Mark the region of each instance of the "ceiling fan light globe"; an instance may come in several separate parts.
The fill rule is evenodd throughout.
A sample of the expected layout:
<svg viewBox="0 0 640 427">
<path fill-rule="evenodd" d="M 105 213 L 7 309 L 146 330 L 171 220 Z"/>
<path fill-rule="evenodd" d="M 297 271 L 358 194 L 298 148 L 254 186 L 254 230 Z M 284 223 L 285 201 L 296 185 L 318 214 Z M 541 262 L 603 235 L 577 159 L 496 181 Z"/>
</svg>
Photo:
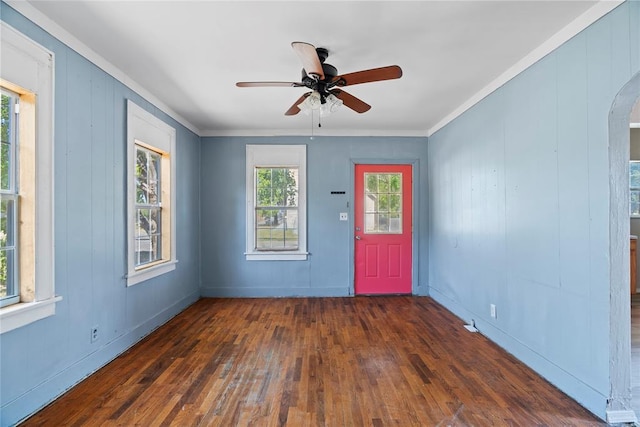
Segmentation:
<svg viewBox="0 0 640 427">
<path fill-rule="evenodd" d="M 343 101 L 332 94 L 330 94 L 326 99 L 328 105 L 329 103 L 329 111 L 332 113 L 336 111 L 343 105 Z"/>
<path fill-rule="evenodd" d="M 304 101 L 298 105 L 301 110 L 305 112 L 312 110 L 318 110 L 321 106 L 321 99 L 320 95 L 317 91 L 313 91 L 310 95 L 306 97 Z"/>
<path fill-rule="evenodd" d="M 329 94 L 325 99 L 325 103 L 320 107 L 321 116 L 325 116 L 335 112 L 343 105 L 343 101 L 332 94 Z"/>
</svg>

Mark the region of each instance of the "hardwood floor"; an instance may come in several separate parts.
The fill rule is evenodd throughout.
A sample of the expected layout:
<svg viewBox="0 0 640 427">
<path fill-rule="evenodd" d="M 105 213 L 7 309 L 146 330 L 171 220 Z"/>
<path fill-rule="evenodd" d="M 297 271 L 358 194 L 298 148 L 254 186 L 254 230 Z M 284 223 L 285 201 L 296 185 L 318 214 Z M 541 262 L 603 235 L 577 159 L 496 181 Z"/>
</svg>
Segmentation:
<svg viewBox="0 0 640 427">
<path fill-rule="evenodd" d="M 24 426 L 136 425 L 147 426 L 173 425 L 182 426 L 234 425 L 247 426 L 378 426 L 391 425 L 414 426 L 606 426 L 586 410 L 480 334 L 467 332 L 460 320 L 428 297 L 357 297 L 353 298 L 247 299 L 202 299 L 118 358 L 25 422 Z"/>
</svg>

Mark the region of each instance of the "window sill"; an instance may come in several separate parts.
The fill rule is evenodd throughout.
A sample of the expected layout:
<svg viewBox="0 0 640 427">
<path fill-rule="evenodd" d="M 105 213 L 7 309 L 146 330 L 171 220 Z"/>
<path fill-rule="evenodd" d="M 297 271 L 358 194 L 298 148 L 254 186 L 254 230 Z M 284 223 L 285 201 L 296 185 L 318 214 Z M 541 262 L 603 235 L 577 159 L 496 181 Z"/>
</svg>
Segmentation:
<svg viewBox="0 0 640 427">
<path fill-rule="evenodd" d="M 0 309 L 0 334 L 13 330 L 50 316 L 55 315 L 55 303 L 62 300 L 62 296 L 57 296 L 45 300 L 28 303 L 18 303 Z"/>
<path fill-rule="evenodd" d="M 308 252 L 253 252 L 249 253 L 245 253 L 246 259 L 248 261 L 302 261 L 307 260 L 308 256 Z"/>
<path fill-rule="evenodd" d="M 177 260 L 171 260 L 158 264 L 156 264 L 140 270 L 132 272 L 127 275 L 127 286 L 132 286 L 142 282 L 167 273 L 176 269 Z"/>
</svg>

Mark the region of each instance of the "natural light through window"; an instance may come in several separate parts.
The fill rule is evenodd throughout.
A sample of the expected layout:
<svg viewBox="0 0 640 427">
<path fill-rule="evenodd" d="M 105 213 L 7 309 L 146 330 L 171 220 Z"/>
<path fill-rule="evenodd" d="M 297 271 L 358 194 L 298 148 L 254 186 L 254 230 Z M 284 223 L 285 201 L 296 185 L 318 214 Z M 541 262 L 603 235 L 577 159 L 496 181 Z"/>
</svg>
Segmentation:
<svg viewBox="0 0 640 427">
<path fill-rule="evenodd" d="M 365 211 L 365 233 L 370 234 L 402 234 L 402 175 L 399 173 L 364 173 L 365 187 L 365 201 L 364 205 Z"/>
<path fill-rule="evenodd" d="M 256 215 L 255 219 L 256 227 L 256 250 L 297 250 L 299 241 L 298 234 L 298 168 L 273 168 L 259 167 L 255 169 L 256 183 Z"/>
<path fill-rule="evenodd" d="M 52 53 L 15 30 L 1 22 L 0 50 L 2 54 L 0 73 L 1 112 L 0 119 L 0 332 L 4 333 L 55 314 L 55 303 L 63 298 L 55 295 L 53 264 L 55 257 L 53 229 L 54 169 L 53 155 L 55 142 L 53 136 L 53 87 L 54 59 Z"/>
<path fill-rule="evenodd" d="M 307 260 L 306 229 L 306 145 L 247 145 L 246 150 L 247 241 L 245 255 L 247 260 Z"/>
<path fill-rule="evenodd" d="M 129 100 L 127 109 L 128 121 L 127 127 L 128 161 L 128 262 L 127 286 L 134 285 L 174 270 L 177 262 L 176 253 L 176 238 L 175 211 L 176 207 L 175 174 L 175 145 L 176 133 L 175 129 Z"/>
<path fill-rule="evenodd" d="M 17 120 L 19 108 L 19 95 L 2 88 L 1 100 L 0 134 L 1 138 L 0 155 L 0 307 L 19 302 L 19 286 L 17 278 L 17 203 L 18 198 L 16 177 L 17 135 Z"/>
<path fill-rule="evenodd" d="M 160 167 L 161 154 L 138 145 L 136 145 L 136 195 L 135 218 L 135 267 L 161 260 L 162 236 L 162 225 Z"/>
</svg>

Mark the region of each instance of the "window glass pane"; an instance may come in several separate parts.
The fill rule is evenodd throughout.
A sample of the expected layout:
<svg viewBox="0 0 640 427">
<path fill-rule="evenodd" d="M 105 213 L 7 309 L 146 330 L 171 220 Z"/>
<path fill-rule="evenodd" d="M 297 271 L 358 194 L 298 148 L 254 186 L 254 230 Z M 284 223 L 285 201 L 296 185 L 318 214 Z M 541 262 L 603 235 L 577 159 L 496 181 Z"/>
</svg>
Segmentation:
<svg viewBox="0 0 640 427">
<path fill-rule="evenodd" d="M 635 216 L 640 216 L 640 191 L 638 190 L 632 190 L 630 193 L 630 215 Z"/>
<path fill-rule="evenodd" d="M 376 233 L 383 234 L 387 233 L 396 234 L 402 233 L 402 175 L 399 173 L 364 173 L 365 186 L 364 219 L 365 228 L 364 233 Z"/>
<path fill-rule="evenodd" d="M 389 177 L 389 187 L 390 185 L 389 191 L 392 193 L 397 193 L 401 192 L 401 174 L 390 174 Z"/>
<path fill-rule="evenodd" d="M 379 194 L 378 197 L 378 208 L 377 210 L 381 212 L 387 212 L 389 209 L 389 196 L 386 194 Z"/>
<path fill-rule="evenodd" d="M 389 196 L 389 211 L 397 213 L 401 212 L 401 195 L 394 194 Z"/>
<path fill-rule="evenodd" d="M 269 209 L 262 209 L 258 208 L 256 211 L 256 250 L 297 250 L 299 245 L 298 232 L 298 214 L 297 209 L 281 209 L 277 210 Z"/>
<path fill-rule="evenodd" d="M 158 153 L 140 146 L 136 146 L 136 197 L 134 243 L 135 251 L 134 258 L 136 267 L 162 259 L 162 251 L 161 244 L 162 240 L 161 219 L 162 212 L 161 203 L 161 193 L 160 168 L 162 156 Z"/>
<path fill-rule="evenodd" d="M 370 193 L 377 193 L 377 176 L 374 174 L 365 174 L 366 190 Z"/>
<path fill-rule="evenodd" d="M 12 180 L 13 160 L 12 158 L 15 133 L 15 121 L 14 106 L 16 102 L 17 96 L 15 97 L 9 93 L 3 91 L 1 97 L 0 132 L 0 190 L 11 190 L 13 186 Z"/>
<path fill-rule="evenodd" d="M 270 251 L 285 250 L 298 250 L 298 225 L 297 221 L 298 215 L 297 207 L 298 203 L 298 168 L 256 168 L 256 208 L 255 219 L 256 229 L 255 246 L 256 250 L 266 250 Z"/>
<path fill-rule="evenodd" d="M 148 203 L 148 197 L 147 158 L 147 152 L 141 149 L 136 148 L 136 202 L 142 204 Z"/>
<path fill-rule="evenodd" d="M 402 229 L 402 219 L 401 215 L 396 213 L 393 213 L 389 215 L 389 231 L 392 233 L 401 233 Z"/>
<path fill-rule="evenodd" d="M 148 159 L 148 179 L 149 203 L 157 206 L 160 202 L 160 183 L 159 179 L 160 165 L 160 155 L 156 153 L 151 153 L 150 151 Z"/>
<path fill-rule="evenodd" d="M 368 213 L 366 214 L 365 215 L 365 232 L 368 233 L 372 233 L 377 231 L 378 227 L 377 214 L 372 213 Z"/>
<path fill-rule="evenodd" d="M 0 298 L 11 297 L 18 294 L 16 287 L 16 282 L 14 276 L 15 269 L 14 266 L 15 265 L 14 261 L 15 249 L 2 249 L 0 252 Z"/>
<path fill-rule="evenodd" d="M 15 216 L 14 209 L 15 203 L 13 199 L 3 199 L 0 203 L 0 246 L 2 248 L 14 245 L 15 237 Z"/>
<path fill-rule="evenodd" d="M 640 189 L 640 161 L 631 161 L 629 166 L 630 174 L 630 188 L 639 189 Z"/>
<path fill-rule="evenodd" d="M 384 193 L 389 191 L 389 179 L 388 174 L 378 174 L 378 192 L 380 193 Z"/>
<path fill-rule="evenodd" d="M 15 107 L 20 95 L 3 89 L 1 93 L 0 132 L 0 190 L 1 194 L 0 200 L 0 306 L 12 304 L 19 301 L 19 287 L 16 276 L 17 266 L 16 234 L 17 230 L 16 211 L 16 183 L 15 179 L 16 131 L 17 127 L 16 122 Z"/>
</svg>

